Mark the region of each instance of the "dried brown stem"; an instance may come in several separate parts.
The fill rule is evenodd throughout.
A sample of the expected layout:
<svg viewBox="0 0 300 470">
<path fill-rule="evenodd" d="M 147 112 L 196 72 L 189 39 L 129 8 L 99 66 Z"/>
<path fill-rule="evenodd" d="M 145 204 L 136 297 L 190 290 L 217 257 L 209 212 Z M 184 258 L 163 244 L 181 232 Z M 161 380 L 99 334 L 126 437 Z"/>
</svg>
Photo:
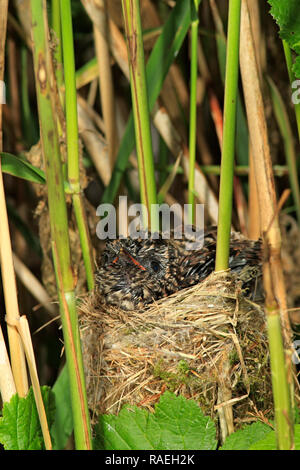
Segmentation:
<svg viewBox="0 0 300 470">
<path fill-rule="evenodd" d="M 259 206 L 260 224 L 264 240 L 265 258 L 263 265 L 263 279 L 265 295 L 265 311 L 267 318 L 272 376 L 273 391 L 275 406 L 275 417 L 277 425 L 277 443 L 280 450 L 290 448 L 293 444 L 293 428 L 291 424 L 292 414 L 291 406 L 293 393 L 293 369 L 291 359 L 291 344 L 292 334 L 288 314 L 286 293 L 281 258 L 281 235 L 280 231 L 274 179 L 268 139 L 267 128 L 262 95 L 249 14 L 247 0 L 242 0 L 241 25 L 240 61 L 244 93 L 249 127 L 250 138 L 253 160 L 254 173 L 257 185 Z M 284 356 L 283 343 L 285 350 Z"/>
</svg>

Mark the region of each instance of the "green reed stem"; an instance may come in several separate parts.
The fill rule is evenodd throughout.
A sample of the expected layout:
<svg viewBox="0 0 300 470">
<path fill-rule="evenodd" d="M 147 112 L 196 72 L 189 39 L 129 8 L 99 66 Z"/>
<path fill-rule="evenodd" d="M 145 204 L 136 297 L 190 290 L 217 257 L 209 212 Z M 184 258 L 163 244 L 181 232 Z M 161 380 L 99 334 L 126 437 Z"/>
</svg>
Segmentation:
<svg viewBox="0 0 300 470">
<path fill-rule="evenodd" d="M 31 0 L 33 54 L 41 140 L 47 183 L 53 259 L 55 264 L 56 279 L 59 295 L 61 315 L 67 364 L 70 381 L 70 392 L 74 426 L 75 444 L 77 449 L 91 449 L 91 437 L 83 368 L 82 356 L 79 339 L 79 334 L 70 251 L 68 224 L 60 150 L 55 115 L 55 102 L 52 85 L 55 80 L 51 54 L 48 39 L 48 25 L 46 0 Z"/>
<path fill-rule="evenodd" d="M 220 175 L 221 171 L 220 165 L 199 165 L 199 169 L 205 174 Z M 289 174 L 289 170 L 287 165 L 273 165 L 273 172 L 276 177 L 281 177 L 285 176 Z M 234 167 L 234 174 L 241 176 L 248 176 L 250 171 L 248 165 L 238 165 Z M 164 170 L 167 174 L 173 171 L 175 164 L 170 164 L 165 167 L 161 164 L 156 167 L 159 172 Z M 184 174 L 183 168 L 179 166 L 176 172 L 178 174 Z M 164 183 L 166 176 L 163 181 Z"/>
<path fill-rule="evenodd" d="M 150 120 L 144 56 L 142 31 L 139 0 L 122 0 L 122 3 L 129 62 L 131 91 L 137 152 L 140 188 L 141 202 L 147 209 L 148 214 L 143 214 L 143 222 L 145 228 L 151 226 L 151 230 L 156 231 L 159 229 L 157 214 L 152 210 L 157 202 L 152 145 L 150 125 Z"/>
<path fill-rule="evenodd" d="M 189 135 L 189 169 L 188 192 L 189 214 L 189 223 L 194 225 L 195 219 L 195 193 L 194 195 L 195 173 L 196 147 L 197 107 L 197 65 L 198 29 L 199 21 L 198 14 L 199 0 L 193 0 L 191 8 L 192 12 L 191 33 L 191 68 L 190 73 L 191 77 L 190 92 L 190 112 Z"/>
<path fill-rule="evenodd" d="M 71 5 L 70 0 L 60 0 L 63 55 L 65 86 L 66 133 L 67 143 L 68 179 L 72 195 L 73 204 L 80 240 L 86 272 L 88 288 L 91 291 L 94 287 L 94 275 L 93 262 L 91 256 L 92 251 L 91 247 L 88 227 L 83 203 L 81 193 L 79 167 L 79 142 L 78 129 L 77 106 L 77 98 L 75 72 L 75 64 L 73 35 Z"/>
<path fill-rule="evenodd" d="M 229 248 L 232 210 L 233 181 L 234 167 L 236 124 L 236 110 L 239 64 L 239 44 L 240 22 L 241 0 L 229 0 L 228 26 L 226 67 L 224 108 L 224 122 L 220 182 L 218 226 L 216 259 L 216 271 L 225 270 L 229 268 Z"/>
</svg>

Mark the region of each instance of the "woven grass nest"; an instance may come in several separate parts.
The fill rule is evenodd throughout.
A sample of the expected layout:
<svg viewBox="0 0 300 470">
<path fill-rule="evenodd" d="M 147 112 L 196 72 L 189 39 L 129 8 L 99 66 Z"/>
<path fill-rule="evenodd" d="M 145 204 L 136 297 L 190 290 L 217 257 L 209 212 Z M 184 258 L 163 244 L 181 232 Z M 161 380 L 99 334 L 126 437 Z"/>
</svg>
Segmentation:
<svg viewBox="0 0 300 470">
<path fill-rule="evenodd" d="M 159 301 L 143 311 L 129 312 L 102 305 L 95 293 L 82 301 L 80 323 L 89 407 L 94 417 L 100 413 L 118 413 L 123 404 L 133 404 L 152 410 L 164 391 L 169 390 L 195 400 L 206 414 L 219 421 L 221 434 L 225 435 L 244 424 L 263 416 L 272 417 L 272 395 L 264 311 L 260 305 L 245 297 L 241 289 L 241 281 L 228 272 L 212 273 L 202 284 L 181 291 Z"/>
</svg>

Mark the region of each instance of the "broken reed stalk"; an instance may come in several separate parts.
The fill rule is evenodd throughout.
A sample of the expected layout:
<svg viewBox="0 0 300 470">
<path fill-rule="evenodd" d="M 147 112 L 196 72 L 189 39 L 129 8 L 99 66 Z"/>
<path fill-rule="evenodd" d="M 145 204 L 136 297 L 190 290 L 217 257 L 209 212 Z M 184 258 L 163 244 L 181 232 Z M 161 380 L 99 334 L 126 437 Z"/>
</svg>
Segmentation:
<svg viewBox="0 0 300 470">
<path fill-rule="evenodd" d="M 198 14 L 199 0 L 194 0 L 192 4 L 191 40 L 191 44 L 190 89 L 190 111 L 189 134 L 189 168 L 188 191 L 189 215 L 189 222 L 192 226 L 195 222 L 195 172 L 196 146 L 197 115 L 197 67 L 198 61 L 197 57 L 198 45 L 198 27 L 199 21 Z"/>
<path fill-rule="evenodd" d="M 60 311 L 62 322 L 66 356 L 70 385 L 70 391 L 76 449 L 91 449 L 91 438 L 90 431 L 85 431 L 90 429 L 82 361 L 82 354 L 79 339 L 78 323 L 74 287 L 74 281 L 71 263 L 68 224 L 61 159 L 55 114 L 56 105 L 55 92 L 55 79 L 49 41 L 49 34 L 47 14 L 47 5 L 45 0 L 32 0 L 31 4 L 32 24 L 33 54 L 35 78 L 41 137 L 42 151 L 46 173 L 53 258 L 59 268 L 59 278 L 56 270 L 56 280 L 59 292 L 63 290 L 63 296 L 59 296 L 60 300 Z M 66 307 L 63 299 L 66 299 L 68 310 L 70 317 L 71 328 L 67 328 Z M 75 351 L 70 345 L 75 344 Z M 77 372 L 79 363 L 79 377 Z"/>
<path fill-rule="evenodd" d="M 234 163 L 235 147 L 236 123 L 236 112 L 237 92 L 239 69 L 239 47 L 240 25 L 241 0 L 230 0 L 229 4 L 227 44 L 224 107 L 224 119 L 222 149 L 219 201 L 218 229 L 217 238 L 216 261 L 215 271 L 220 271 L 228 269 L 229 265 L 229 248 L 231 224 L 233 186 Z"/>
<path fill-rule="evenodd" d="M 272 77 L 267 77 L 269 85 L 273 108 L 273 109 L 281 135 L 283 141 L 285 153 L 285 157 L 289 170 L 288 174 L 297 216 L 298 224 L 300 224 L 300 196 L 298 176 L 297 163 L 292 129 L 289 120 L 288 114 L 285 105 L 277 87 L 271 78 Z"/>
<path fill-rule="evenodd" d="M 291 404 L 293 390 L 291 354 L 290 348 L 291 340 L 291 333 L 288 315 L 283 274 L 280 255 L 281 239 L 277 210 L 274 182 L 263 102 L 255 56 L 255 52 L 250 22 L 247 0 L 242 0 L 241 23 L 240 61 L 244 93 L 253 158 L 254 170 L 257 183 L 260 212 L 261 227 L 265 243 L 266 259 L 263 265 L 263 275 L 266 298 L 265 303 L 270 350 L 270 357 L 278 449 L 291 449 L 293 445 L 293 418 Z M 286 347 L 286 354 L 283 353 Z"/>
<path fill-rule="evenodd" d="M 158 38 L 148 61 L 146 67 L 149 86 L 149 107 L 154 108 L 152 114 L 154 124 L 173 156 L 177 158 L 179 154 L 183 154 L 182 164 L 187 180 L 189 172 L 189 157 L 188 150 L 177 130 L 172 123 L 165 109 L 154 106 L 165 74 L 181 46 L 190 24 L 190 13 L 189 2 L 185 3 L 177 3 L 170 15 L 164 27 L 162 35 Z M 103 195 L 102 202 L 112 202 L 116 195 L 123 174 L 126 168 L 130 152 L 134 146 L 134 139 L 131 132 L 133 125 L 130 117 L 121 143 L 114 171 L 110 182 Z M 195 193 L 201 202 L 205 201 L 209 215 L 213 223 L 217 223 L 218 204 L 215 195 L 207 183 L 206 179 L 196 161 L 195 170 Z M 129 77 L 128 66 L 128 57 L 125 42 L 119 30 L 110 20 L 110 29 L 112 53 L 118 65 L 125 75 Z M 97 76 L 97 69 L 94 59 L 77 72 L 78 86 L 88 83 Z M 97 27 L 99 22 L 96 9 L 92 9 L 92 4 L 84 0 L 82 1 L 89 15 Z M 161 63 L 164 67 L 163 73 L 156 74 Z M 169 41 L 171 45 L 166 56 L 164 52 Z M 173 33 L 174 30 L 178 31 L 174 37 Z M 105 171 L 105 176 L 109 173 Z"/>
<path fill-rule="evenodd" d="M 61 21 L 64 71 L 65 89 L 66 132 L 67 150 L 68 178 L 71 191 L 75 216 L 79 234 L 87 281 L 88 289 L 91 290 L 94 288 L 94 264 L 92 258 L 92 252 L 89 233 L 84 206 L 82 198 L 80 183 L 79 144 L 78 128 L 75 67 L 72 20 L 71 5 L 70 0 L 60 0 L 61 14 Z"/>
<path fill-rule="evenodd" d="M 261 235 L 260 221 L 259 210 L 259 204 L 257 190 L 257 184 L 254 171 L 254 166 L 251 145 L 249 141 L 249 177 L 248 206 L 248 234 L 249 238 L 254 240 L 259 238 Z"/>
<path fill-rule="evenodd" d="M 136 143 L 138 162 L 141 202 L 147 210 L 148 214 L 142 213 L 144 228 L 151 227 L 151 231 L 159 231 L 158 213 L 153 210 L 156 206 L 157 202 L 152 144 L 150 125 L 150 120 L 144 56 L 142 30 L 139 1 L 137 0 L 122 0 L 123 12 L 125 27 L 130 75 L 130 79 Z"/>
<path fill-rule="evenodd" d="M 1 158 L 0 161 L 0 214 L 1 218 L 0 225 L 0 258 L 3 288 L 5 301 L 7 326 L 10 354 L 13 374 L 17 392 L 22 397 L 26 396 L 28 389 L 28 383 L 24 351 L 21 339 L 15 325 L 20 319 L 17 295 L 16 281 L 13 264 L 12 252 L 4 190 L 2 170 L 1 169 Z M 0 22 L 0 36 L 1 40 L 0 47 L 0 80 L 3 80 L 4 76 L 5 45 L 7 21 L 8 1 L 2 0 L 0 2 L 1 19 Z M 0 104 L 0 151 L 3 151 L 2 128 L 2 104 Z"/>
</svg>

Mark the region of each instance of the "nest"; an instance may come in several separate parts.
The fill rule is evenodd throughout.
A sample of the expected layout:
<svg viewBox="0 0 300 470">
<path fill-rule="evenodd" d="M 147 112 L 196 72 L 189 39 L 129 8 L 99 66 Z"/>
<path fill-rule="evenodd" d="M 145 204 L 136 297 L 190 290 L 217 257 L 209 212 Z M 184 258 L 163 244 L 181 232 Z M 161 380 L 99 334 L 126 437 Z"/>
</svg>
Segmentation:
<svg viewBox="0 0 300 470">
<path fill-rule="evenodd" d="M 204 282 L 163 299 L 143 311 L 129 312 L 102 305 L 95 293 L 85 299 L 81 306 L 80 326 L 89 406 L 94 417 L 100 413 L 117 413 L 123 404 L 133 404 L 152 410 L 164 391 L 169 390 L 198 402 L 204 413 L 219 421 L 221 433 L 224 437 L 242 424 L 263 416 L 272 418 L 272 394 L 269 365 L 267 337 L 264 312 L 260 305 L 246 298 L 241 289 L 241 281 L 228 272 L 211 274 Z"/>
</svg>

